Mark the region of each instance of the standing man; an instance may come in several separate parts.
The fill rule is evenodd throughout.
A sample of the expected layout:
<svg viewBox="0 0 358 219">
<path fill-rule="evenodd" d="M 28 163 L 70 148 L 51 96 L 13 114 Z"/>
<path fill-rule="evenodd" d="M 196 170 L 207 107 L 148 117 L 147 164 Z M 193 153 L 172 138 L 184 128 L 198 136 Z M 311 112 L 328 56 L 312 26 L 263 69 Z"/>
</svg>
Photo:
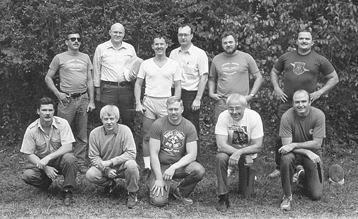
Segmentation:
<svg viewBox="0 0 358 219">
<path fill-rule="evenodd" d="M 229 96 L 227 100 L 228 109 L 221 113 L 219 116 L 215 129 L 216 140 L 218 148 L 218 152 L 216 156 L 216 172 L 218 188 L 217 189 L 217 193 L 219 197 L 219 201 L 216 209 L 219 211 L 225 211 L 230 205 L 228 192 L 229 193 L 228 177 L 227 172 L 229 166 L 238 166 L 239 170 L 239 191 L 245 198 L 250 196 L 253 192 L 253 187 L 255 179 L 256 163 L 254 160 L 262 149 L 263 137 L 263 127 L 260 115 L 256 112 L 247 108 L 247 102 L 246 97 L 240 94 L 234 93 Z"/>
<path fill-rule="evenodd" d="M 116 185 L 114 178 L 125 178 L 127 183 L 128 196 L 127 207 L 131 209 L 137 205 L 138 201 L 137 197 L 139 173 L 136 161 L 136 148 L 132 133 L 130 129 L 127 126 L 117 123 L 120 117 L 119 111 L 117 107 L 113 105 L 108 105 L 101 108 L 100 115 L 103 125 L 94 129 L 90 134 L 89 143 L 89 156 L 92 166 L 86 173 L 86 178 L 92 183 L 105 187 L 105 192 L 112 193 Z"/>
<path fill-rule="evenodd" d="M 226 100 L 231 94 L 238 93 L 244 96 L 249 104 L 252 99 L 253 99 L 260 87 L 263 79 L 254 59 L 247 53 L 237 50 L 238 43 L 237 41 L 237 37 L 233 31 L 227 31 L 222 34 L 221 38 L 222 48 L 225 51 L 214 57 L 211 65 L 208 85 L 209 89 L 209 95 L 215 102 L 215 121 L 216 123 L 220 113 L 227 109 Z M 250 75 L 255 79 L 251 92 L 249 88 L 249 78 Z"/>
<path fill-rule="evenodd" d="M 166 57 L 166 50 L 168 46 L 165 37 L 158 35 L 154 37 L 152 47 L 155 53 L 155 57 L 145 60 L 142 64 L 138 73 L 135 88 L 136 111 L 143 114 L 143 156 L 145 168 L 143 174 L 146 178 L 150 173 L 149 140 L 149 130 L 152 124 L 156 119 L 167 115 L 166 101 L 171 95 L 171 87 L 174 83 L 175 95 L 180 99 L 181 89 L 181 69 L 178 62 L 175 61 Z M 141 89 L 144 79 L 146 80 L 145 95 L 143 99 L 143 106 L 140 98 L 141 96 Z"/>
<path fill-rule="evenodd" d="M 170 53 L 170 58 L 175 60 L 179 62 L 181 67 L 183 70 L 181 86 L 182 87 L 181 98 L 184 105 L 184 109 L 183 116 L 194 124 L 199 139 L 200 139 L 199 132 L 200 134 L 199 119 L 201 101 L 205 88 L 208 78 L 208 58 L 205 52 L 201 49 L 192 44 L 193 35 L 192 28 L 188 25 L 182 25 L 178 30 L 178 40 L 181 46 Z M 200 147 L 200 142 L 198 142 L 198 147 Z"/>
<path fill-rule="evenodd" d="M 307 193 L 313 200 L 317 200 L 321 198 L 323 191 L 323 165 L 321 159 L 321 148 L 323 140 L 325 137 L 325 114 L 320 110 L 310 105 L 312 97 L 306 90 L 297 90 L 293 95 L 293 107 L 286 111 L 283 115 L 281 121 L 279 135 L 282 139 L 282 146 L 278 152 L 282 154 L 280 167 L 281 175 L 281 179 L 284 195 L 283 200 L 280 206 L 282 210 L 291 210 L 292 193 L 291 188 L 293 175 L 295 174 L 296 165 L 303 165 L 303 171 L 298 172 L 298 180 L 303 186 Z"/>
<path fill-rule="evenodd" d="M 95 109 L 94 98 L 94 88 L 91 70 L 93 69 L 91 61 L 88 55 L 81 52 L 79 50 L 81 43 L 81 39 L 78 32 L 67 32 L 65 42 L 67 46 L 67 51 L 55 56 L 50 65 L 45 81 L 50 90 L 55 94 L 59 101 L 57 114 L 58 116 L 67 120 L 69 124 L 72 124 L 76 138 L 76 144 L 74 148 L 74 153 L 77 158 L 80 173 L 85 174 L 88 169 L 85 165 L 85 160 L 87 153 L 87 129 L 88 113 Z M 60 81 L 60 89 L 58 90 L 53 82 L 53 78 L 58 70 L 59 71 Z"/>
<path fill-rule="evenodd" d="M 285 111 L 292 107 L 292 97 L 294 92 L 299 89 L 304 89 L 310 93 L 310 101 L 312 102 L 320 98 L 324 94 L 328 93 L 339 81 L 337 73 L 331 63 L 324 57 L 316 53 L 312 48 L 313 44 L 312 35 L 309 31 L 301 31 L 298 35 L 297 44 L 298 48 L 294 51 L 288 52 L 281 56 L 273 68 L 270 75 L 276 96 L 281 100 L 281 102 L 278 108 L 278 113 L 277 130 L 278 132 L 281 117 Z M 276 177 L 280 175 L 280 163 L 281 161 L 278 149 L 282 146 L 281 139 L 277 136 L 275 148 L 275 155 L 276 169 L 268 177 Z M 319 73 L 323 74 L 327 80 L 326 84 L 321 89 L 317 90 L 317 82 Z M 279 77 L 282 73 L 283 88 L 281 89 L 279 82 Z"/>
<path fill-rule="evenodd" d="M 37 108 L 37 113 L 40 117 L 36 121 L 29 125 L 25 133 L 20 152 L 24 153 L 28 162 L 23 173 L 22 178 L 26 183 L 34 186 L 42 190 L 47 190 L 55 178 L 60 174 L 64 175 L 63 190 L 64 197 L 63 202 L 65 206 L 69 206 L 73 198 L 72 191 L 76 186 L 77 164 L 77 160 L 72 151 L 72 144 L 75 140 L 71 130 L 70 126 L 66 120 L 59 117 L 54 116 L 54 101 L 48 97 L 44 97 L 39 102 Z"/>
<path fill-rule="evenodd" d="M 133 132 L 134 124 L 134 118 L 135 114 L 134 109 L 134 92 L 132 83 L 126 80 L 124 70 L 126 61 L 127 61 L 133 57 L 137 57 L 135 50 L 133 46 L 123 41 L 125 34 L 125 30 L 122 24 L 116 23 L 111 26 L 109 33 L 111 38 L 110 40 L 97 46 L 93 59 L 94 69 L 94 84 L 96 92 L 96 100 L 100 101 L 102 106 L 112 104 L 118 106 L 121 116 L 123 124 L 128 126 Z"/>
<path fill-rule="evenodd" d="M 149 181 L 150 187 L 150 203 L 157 206 L 163 206 L 168 203 L 168 197 L 170 189 L 170 180 L 177 178 L 184 178 L 174 190 L 173 195 L 185 205 L 192 205 L 193 201 L 188 197 L 194 189 L 198 182 L 202 180 L 205 173 L 205 169 L 202 165 L 195 161 L 197 156 L 197 137 L 194 125 L 186 119 L 182 117 L 183 110 L 183 103 L 180 98 L 174 96 L 167 99 L 167 106 L 168 116 L 157 119 L 153 124 L 150 130 L 150 156 L 152 168 L 152 174 Z"/>
</svg>

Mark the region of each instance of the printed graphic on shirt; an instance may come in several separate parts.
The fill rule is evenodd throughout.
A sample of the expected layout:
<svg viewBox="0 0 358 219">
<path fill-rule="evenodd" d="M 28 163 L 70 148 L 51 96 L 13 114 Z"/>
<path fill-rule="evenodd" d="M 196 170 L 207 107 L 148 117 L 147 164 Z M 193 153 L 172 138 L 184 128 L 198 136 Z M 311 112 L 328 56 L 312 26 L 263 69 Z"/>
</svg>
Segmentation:
<svg viewBox="0 0 358 219">
<path fill-rule="evenodd" d="M 66 63 L 68 67 L 71 71 L 81 71 L 82 69 L 86 69 L 87 65 L 86 66 L 86 62 L 83 61 L 78 59 L 72 59 L 70 60 Z"/>
<path fill-rule="evenodd" d="M 227 75 L 232 75 L 236 73 L 239 69 L 239 63 L 232 62 L 234 63 L 225 63 L 221 66 L 222 68 L 223 73 Z"/>
<path fill-rule="evenodd" d="M 309 71 L 310 70 L 306 69 L 305 68 L 306 63 L 302 62 L 295 62 L 290 64 L 293 66 L 293 71 L 296 75 L 300 75 L 304 73 L 305 71 Z"/>
<path fill-rule="evenodd" d="M 247 130 L 247 126 L 246 126 L 233 125 L 229 127 L 230 132 L 231 131 L 233 131 L 232 140 L 232 144 L 247 145 L 248 143 L 248 137 Z"/>
<path fill-rule="evenodd" d="M 185 135 L 184 133 L 177 130 L 168 130 L 163 133 L 163 142 L 164 150 L 170 152 L 180 152 L 180 150 L 184 145 Z"/>
</svg>

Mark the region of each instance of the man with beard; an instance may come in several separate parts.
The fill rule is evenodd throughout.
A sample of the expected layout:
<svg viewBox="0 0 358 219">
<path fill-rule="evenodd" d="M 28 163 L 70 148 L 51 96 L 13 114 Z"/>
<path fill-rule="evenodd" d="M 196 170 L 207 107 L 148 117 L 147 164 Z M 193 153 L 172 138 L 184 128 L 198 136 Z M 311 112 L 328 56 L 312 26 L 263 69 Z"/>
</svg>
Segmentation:
<svg viewBox="0 0 358 219">
<path fill-rule="evenodd" d="M 284 112 L 292 106 L 292 97 L 294 92 L 299 89 L 304 89 L 310 93 L 310 100 L 311 102 L 315 101 L 332 89 L 339 81 L 337 73 L 331 63 L 324 57 L 316 53 L 312 48 L 313 44 L 312 34 L 308 31 L 302 31 L 298 33 L 297 43 L 298 49 L 287 53 L 286 53 L 280 57 L 270 73 L 271 79 L 276 96 L 281 102 L 278 108 L 277 133 L 279 128 L 281 118 Z M 278 177 L 280 174 L 280 163 L 281 162 L 280 155 L 282 154 L 277 151 L 282 146 L 281 139 L 277 136 L 275 148 L 275 155 L 276 169 L 268 177 Z M 317 85 L 319 73 L 323 74 L 327 80 L 326 84 L 317 91 Z M 279 77 L 282 73 L 283 88 L 281 89 L 279 81 Z"/>
<path fill-rule="evenodd" d="M 215 122 L 216 122 L 220 113 L 227 109 L 226 100 L 231 94 L 238 93 L 245 96 L 248 103 L 253 99 L 260 87 L 262 82 L 262 76 L 252 56 L 247 53 L 237 50 L 238 43 L 235 33 L 231 31 L 225 31 L 221 37 L 221 44 L 224 52 L 214 57 L 211 65 L 208 84 L 209 90 L 209 95 L 215 102 Z M 249 78 L 250 74 L 255 79 L 251 92 L 249 89 Z"/>
<path fill-rule="evenodd" d="M 311 106 L 311 102 L 310 99 L 314 98 L 306 90 L 297 90 L 293 95 L 293 107 L 287 110 L 283 115 L 281 121 L 279 134 L 282 140 L 282 146 L 278 151 L 282 154 L 280 167 L 281 179 L 284 195 L 280 208 L 283 210 L 291 210 L 292 193 L 291 189 L 293 176 L 297 165 L 302 165 L 303 169 L 297 175 L 298 183 L 302 185 L 307 194 L 311 199 L 316 200 L 321 198 L 323 191 L 323 165 L 321 159 L 321 148 L 323 140 L 325 137 L 325 114 L 320 110 Z"/>
<path fill-rule="evenodd" d="M 79 172 L 85 174 L 88 169 L 85 164 L 85 160 L 87 153 L 87 129 L 88 113 L 95 109 L 94 98 L 94 88 L 92 76 L 92 64 L 88 55 L 81 52 L 79 50 L 81 43 L 81 37 L 77 31 L 67 32 L 65 42 L 67 46 L 67 51 L 55 56 L 50 64 L 48 72 L 45 78 L 45 81 L 50 90 L 55 94 L 59 101 L 57 113 L 58 116 L 67 120 L 72 127 L 76 137 L 76 143 L 74 147 L 74 153 L 78 160 Z M 58 90 L 53 82 L 53 78 L 58 70 L 61 83 Z"/>
<path fill-rule="evenodd" d="M 180 98 L 181 90 L 181 69 L 178 62 L 171 59 L 167 58 L 166 53 L 167 46 L 166 38 L 160 35 L 156 35 L 153 39 L 152 49 L 153 49 L 156 57 L 145 60 L 141 65 L 135 85 L 136 111 L 143 114 L 143 152 L 144 168 L 142 174 L 144 182 L 150 174 L 149 140 L 149 130 L 151 126 L 156 119 L 167 115 L 166 101 L 171 95 L 171 87 L 174 83 L 175 94 L 174 95 Z M 140 97 L 141 97 L 141 88 L 144 80 L 145 80 L 145 91 L 142 105 Z"/>
<path fill-rule="evenodd" d="M 149 144 L 152 169 L 152 174 L 149 181 L 150 191 L 150 203 L 156 206 L 162 206 L 167 205 L 170 188 L 171 180 L 184 178 L 174 190 L 173 195 L 185 205 L 192 205 L 194 201 L 188 197 L 196 186 L 203 178 L 205 173 L 205 169 L 202 165 L 195 161 L 197 156 L 197 135 L 194 125 L 189 121 L 182 117 L 183 110 L 183 103 L 180 98 L 174 96 L 167 99 L 167 109 L 168 115 L 158 119 L 154 122 L 150 129 L 150 139 Z"/>
<path fill-rule="evenodd" d="M 132 82 L 127 81 L 124 72 L 126 61 L 134 57 L 137 57 L 135 50 L 133 46 L 123 41 L 125 34 L 125 30 L 122 24 L 116 23 L 111 26 L 109 33 L 111 39 L 97 46 L 93 59 L 94 71 L 94 84 L 96 92 L 96 100 L 101 102 L 102 106 L 110 104 L 116 105 L 119 109 L 121 115 L 122 123 L 128 126 L 133 132 L 134 124 L 134 94 Z"/>
</svg>

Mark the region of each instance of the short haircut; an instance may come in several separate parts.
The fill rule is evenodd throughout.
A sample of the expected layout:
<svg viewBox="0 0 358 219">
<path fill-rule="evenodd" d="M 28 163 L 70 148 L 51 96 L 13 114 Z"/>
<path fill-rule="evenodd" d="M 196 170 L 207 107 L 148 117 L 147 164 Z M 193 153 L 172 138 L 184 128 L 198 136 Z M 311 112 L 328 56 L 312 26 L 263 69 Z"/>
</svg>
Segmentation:
<svg viewBox="0 0 358 219">
<path fill-rule="evenodd" d="M 55 106 L 55 102 L 49 97 L 44 97 L 42 98 L 38 101 L 37 108 L 38 109 L 42 108 L 41 107 L 41 105 L 45 105 L 52 104 L 54 106 Z"/>
<path fill-rule="evenodd" d="M 167 106 L 169 106 L 169 104 L 172 104 L 176 102 L 179 102 L 181 107 L 183 107 L 183 103 L 181 99 L 180 98 L 175 96 L 172 96 L 168 98 L 167 101 Z"/>
<path fill-rule="evenodd" d="M 120 117 L 120 115 L 118 107 L 114 105 L 107 105 L 103 107 L 100 111 L 100 116 L 101 120 L 105 115 L 109 116 L 114 115 L 118 120 Z"/>
<path fill-rule="evenodd" d="M 159 39 L 163 38 L 166 44 L 168 44 L 168 40 L 167 37 L 160 33 L 156 33 L 153 37 L 152 40 L 152 44 L 154 44 L 154 41 L 157 37 Z"/>
<path fill-rule="evenodd" d="M 226 105 L 229 106 L 229 104 L 235 102 L 235 103 L 239 103 L 242 106 L 247 107 L 247 101 L 245 97 L 245 96 L 242 95 L 238 93 L 234 93 L 232 94 L 228 97 L 226 101 Z"/>
<path fill-rule="evenodd" d="M 193 34 L 194 30 L 191 24 L 183 23 L 185 24 L 181 24 L 178 29 L 179 32 L 179 29 L 186 27 L 189 27 L 190 31 L 190 34 Z"/>
<path fill-rule="evenodd" d="M 299 35 L 299 34 L 303 32 L 306 32 L 311 34 L 311 35 L 313 41 L 313 34 L 311 30 L 311 28 L 307 29 L 303 29 L 298 31 L 297 36 L 297 40 Z"/>
<path fill-rule="evenodd" d="M 292 99 L 296 98 L 294 97 L 301 93 L 306 93 L 306 94 L 308 98 L 309 101 L 310 97 L 309 94 L 306 90 L 302 89 L 298 89 L 300 90 L 295 91 L 293 95 L 293 98 Z"/>
<path fill-rule="evenodd" d="M 80 31 L 75 29 L 67 31 L 66 31 L 65 35 L 65 39 L 68 40 L 69 39 L 69 35 L 74 34 L 79 34 L 80 38 L 81 36 Z"/>
<path fill-rule="evenodd" d="M 230 31 L 224 31 L 223 34 L 222 33 L 220 40 L 221 38 L 221 43 L 223 39 L 231 35 L 232 37 L 233 35 L 233 37 L 236 43 L 237 41 L 238 43 L 238 38 L 236 34 L 234 33 L 236 32 Z"/>
</svg>

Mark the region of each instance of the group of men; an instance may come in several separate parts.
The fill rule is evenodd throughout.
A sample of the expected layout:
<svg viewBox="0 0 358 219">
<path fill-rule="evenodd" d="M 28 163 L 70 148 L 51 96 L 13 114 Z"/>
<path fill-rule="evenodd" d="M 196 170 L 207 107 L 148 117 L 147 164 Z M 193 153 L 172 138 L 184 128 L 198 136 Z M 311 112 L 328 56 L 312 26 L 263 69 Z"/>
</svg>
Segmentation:
<svg viewBox="0 0 358 219">
<path fill-rule="evenodd" d="M 36 111 L 40 117 L 27 128 L 21 149 L 28 160 L 23 176 L 24 181 L 41 189 L 47 189 L 58 174 L 64 175 L 64 204 L 69 206 L 73 198 L 72 191 L 75 187 L 77 171 L 85 175 L 90 182 L 104 187 L 106 193 L 111 194 L 116 186 L 116 178 L 126 178 L 128 194 L 127 208 L 133 208 L 138 204 L 139 175 L 149 179 L 150 203 L 157 206 L 165 206 L 168 202 L 169 191 L 186 205 L 193 204 L 190 194 L 205 175 L 205 169 L 198 161 L 200 142 L 199 116 L 202 97 L 208 80 L 209 96 L 215 101 L 215 131 L 217 150 L 215 171 L 217 178 L 217 194 L 219 199 L 216 209 L 223 212 L 230 207 L 228 177 L 228 169 L 238 167 L 239 177 L 239 192 L 246 197 L 252 194 L 256 177 L 256 159 L 263 146 L 263 127 L 260 115 L 250 108 L 250 103 L 260 88 L 263 78 L 252 56 L 247 53 L 237 50 L 238 40 L 234 32 L 224 32 L 221 38 L 221 44 L 224 51 L 213 59 L 209 72 L 208 58 L 205 52 L 192 44 L 193 30 L 188 24 L 178 28 L 178 40 L 181 46 L 166 56 L 168 45 L 166 37 L 161 35 L 155 35 L 152 40 L 152 47 L 155 57 L 143 61 L 138 58 L 133 46 L 123 41 L 125 30 L 121 23 L 112 24 L 109 34 L 112 38 L 96 48 L 92 66 L 89 56 L 80 52 L 81 38 L 78 32 L 67 33 L 65 42 L 69 50 L 54 57 L 44 81 L 59 100 L 57 111 L 58 116 L 54 116 L 55 104 L 49 97 L 41 98 Z M 323 168 L 320 150 L 325 133 L 325 117 L 322 111 L 310 105 L 338 83 L 338 75 L 327 59 L 317 54 L 312 48 L 313 42 L 311 32 L 301 31 L 298 36 L 297 43 L 298 48 L 281 56 L 271 72 L 271 80 L 277 95 L 282 101 L 277 112 L 279 116 L 276 161 L 277 168 L 269 177 L 281 176 L 284 195 L 280 209 L 289 210 L 292 197 L 291 187 L 294 174 L 308 192 L 312 199 L 318 199 L 322 196 Z M 140 174 L 136 160 L 137 150 L 132 131 L 135 111 L 143 114 L 143 154 L 144 168 Z M 94 99 L 100 101 L 100 115 L 103 125 L 92 130 L 87 142 L 87 113 L 95 109 Z M 317 79 L 320 72 L 327 78 L 327 84 L 317 91 Z M 52 77 L 59 71 L 60 87 L 56 87 Z M 129 62 L 141 63 L 138 72 L 128 65 Z M 178 185 L 171 190 L 170 180 L 181 179 Z M 88 144 L 88 154 L 91 164 L 90 169 L 85 165 Z M 279 77 L 283 73 L 283 88 L 280 88 Z M 250 91 L 249 85 L 250 76 L 255 80 Z M 141 88 L 145 80 L 144 98 Z"/>
</svg>

